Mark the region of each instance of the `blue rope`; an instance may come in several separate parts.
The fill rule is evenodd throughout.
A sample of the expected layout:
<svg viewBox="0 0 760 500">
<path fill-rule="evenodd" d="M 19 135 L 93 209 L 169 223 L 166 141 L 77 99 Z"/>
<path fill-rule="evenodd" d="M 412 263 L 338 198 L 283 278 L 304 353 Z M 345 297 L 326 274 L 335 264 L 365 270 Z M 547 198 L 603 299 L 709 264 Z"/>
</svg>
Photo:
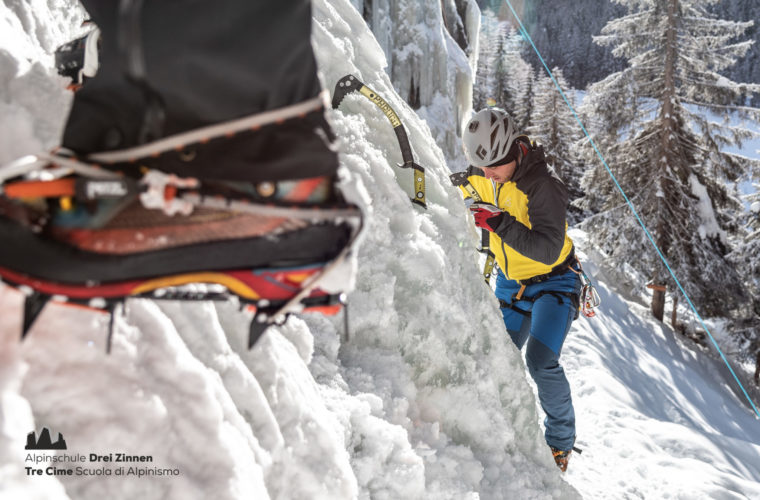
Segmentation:
<svg viewBox="0 0 760 500">
<path fill-rule="evenodd" d="M 686 292 L 679 281 L 638 213 L 614 175 L 603 156 L 568 99 L 525 28 L 520 18 L 509 0 L 504 0 L 520 26 L 520 32 L 530 44 L 562 97 L 574 116 L 584 133 L 588 138 L 595 151 L 634 215 L 665 265 L 674 281 L 683 294 L 692 310 L 696 316 L 747 399 L 759 419 L 760 413 L 737 376 L 711 333 Z"/>
</svg>

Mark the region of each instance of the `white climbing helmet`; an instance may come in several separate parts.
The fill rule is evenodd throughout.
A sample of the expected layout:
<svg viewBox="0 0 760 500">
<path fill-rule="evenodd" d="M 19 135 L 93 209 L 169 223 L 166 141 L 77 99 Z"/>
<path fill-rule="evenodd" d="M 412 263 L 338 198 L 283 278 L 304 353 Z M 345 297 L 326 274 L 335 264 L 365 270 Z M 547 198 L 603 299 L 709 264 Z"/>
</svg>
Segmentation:
<svg viewBox="0 0 760 500">
<path fill-rule="evenodd" d="M 516 130 L 514 122 L 508 113 L 502 109 L 489 107 L 477 112 L 468 122 L 463 132 L 463 146 L 465 155 L 470 164 L 480 168 L 498 165 L 507 162 L 503 161 L 507 156 L 514 141 L 519 135 Z"/>
</svg>

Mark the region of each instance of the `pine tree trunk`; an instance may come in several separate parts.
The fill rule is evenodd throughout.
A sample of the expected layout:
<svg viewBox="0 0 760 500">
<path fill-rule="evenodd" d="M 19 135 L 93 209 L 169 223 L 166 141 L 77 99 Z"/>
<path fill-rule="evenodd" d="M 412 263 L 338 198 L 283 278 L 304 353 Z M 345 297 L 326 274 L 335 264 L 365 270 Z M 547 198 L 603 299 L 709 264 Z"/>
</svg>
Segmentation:
<svg viewBox="0 0 760 500">
<path fill-rule="evenodd" d="M 657 287 L 653 289 L 653 293 L 651 307 L 652 313 L 658 321 L 663 322 L 665 299 L 665 293 L 664 288 Z"/>
<path fill-rule="evenodd" d="M 668 0 L 668 4 L 664 76 L 665 87 L 661 102 L 662 105 L 659 118 L 662 123 L 660 135 L 661 150 L 656 161 L 661 172 L 667 171 L 670 163 L 675 161 L 674 154 L 674 131 L 675 127 L 674 106 L 676 91 L 675 77 L 676 73 L 677 45 L 676 32 L 678 0 Z M 659 189 L 663 196 L 659 197 L 660 208 L 658 212 L 659 216 L 656 228 L 656 237 L 657 243 L 662 253 L 667 256 L 670 249 L 670 223 L 667 219 L 668 215 L 666 199 L 670 196 L 673 188 L 668 176 L 659 174 Z M 656 272 L 651 287 L 653 291 L 651 309 L 654 316 L 661 322 L 663 321 L 665 301 L 665 287 L 658 278 Z"/>
<path fill-rule="evenodd" d="M 673 299 L 673 303 L 671 317 L 671 327 L 675 330 L 673 331 L 677 330 L 677 312 L 678 296 L 674 293 Z"/>
</svg>

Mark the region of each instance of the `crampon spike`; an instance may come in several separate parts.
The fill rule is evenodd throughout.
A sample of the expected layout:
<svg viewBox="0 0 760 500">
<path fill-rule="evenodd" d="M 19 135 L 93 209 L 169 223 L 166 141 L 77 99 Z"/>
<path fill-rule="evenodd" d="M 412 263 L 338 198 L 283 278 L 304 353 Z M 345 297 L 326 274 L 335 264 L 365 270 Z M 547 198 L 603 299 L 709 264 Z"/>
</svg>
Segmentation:
<svg viewBox="0 0 760 500">
<path fill-rule="evenodd" d="M 43 309 L 50 299 L 50 296 L 34 291 L 33 291 L 25 297 L 24 305 L 22 331 L 21 339 L 23 340 Z"/>
<path fill-rule="evenodd" d="M 105 310 L 109 313 L 109 321 L 107 337 L 106 342 L 106 353 L 111 354 L 113 335 L 115 327 L 115 316 L 119 313 L 119 309 L 120 301 L 109 301 L 106 306 Z"/>
<path fill-rule="evenodd" d="M 252 349 L 256 343 L 270 326 L 271 327 L 274 323 L 269 315 L 259 309 L 254 315 L 250 323 L 249 327 L 248 350 Z"/>
</svg>

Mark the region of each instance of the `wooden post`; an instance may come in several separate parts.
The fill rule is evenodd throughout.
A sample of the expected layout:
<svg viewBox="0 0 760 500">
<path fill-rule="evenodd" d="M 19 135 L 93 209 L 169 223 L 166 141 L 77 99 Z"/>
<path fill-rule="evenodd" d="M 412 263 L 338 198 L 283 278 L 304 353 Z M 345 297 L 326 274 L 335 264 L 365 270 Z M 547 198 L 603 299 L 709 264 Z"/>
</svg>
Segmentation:
<svg viewBox="0 0 760 500">
<path fill-rule="evenodd" d="M 671 325 L 674 330 L 677 330 L 677 314 L 678 296 L 675 292 L 673 298 L 673 303 L 671 317 Z"/>
<path fill-rule="evenodd" d="M 754 381 L 755 379 L 756 384 L 760 384 L 760 348 L 757 353 L 756 364 L 756 368 L 754 376 Z"/>
<path fill-rule="evenodd" d="M 652 299 L 651 308 L 652 313 L 656 319 L 661 322 L 663 321 L 665 301 L 665 295 L 666 287 L 663 285 L 652 284 L 648 284 L 647 287 L 653 290 L 653 295 Z"/>
</svg>

